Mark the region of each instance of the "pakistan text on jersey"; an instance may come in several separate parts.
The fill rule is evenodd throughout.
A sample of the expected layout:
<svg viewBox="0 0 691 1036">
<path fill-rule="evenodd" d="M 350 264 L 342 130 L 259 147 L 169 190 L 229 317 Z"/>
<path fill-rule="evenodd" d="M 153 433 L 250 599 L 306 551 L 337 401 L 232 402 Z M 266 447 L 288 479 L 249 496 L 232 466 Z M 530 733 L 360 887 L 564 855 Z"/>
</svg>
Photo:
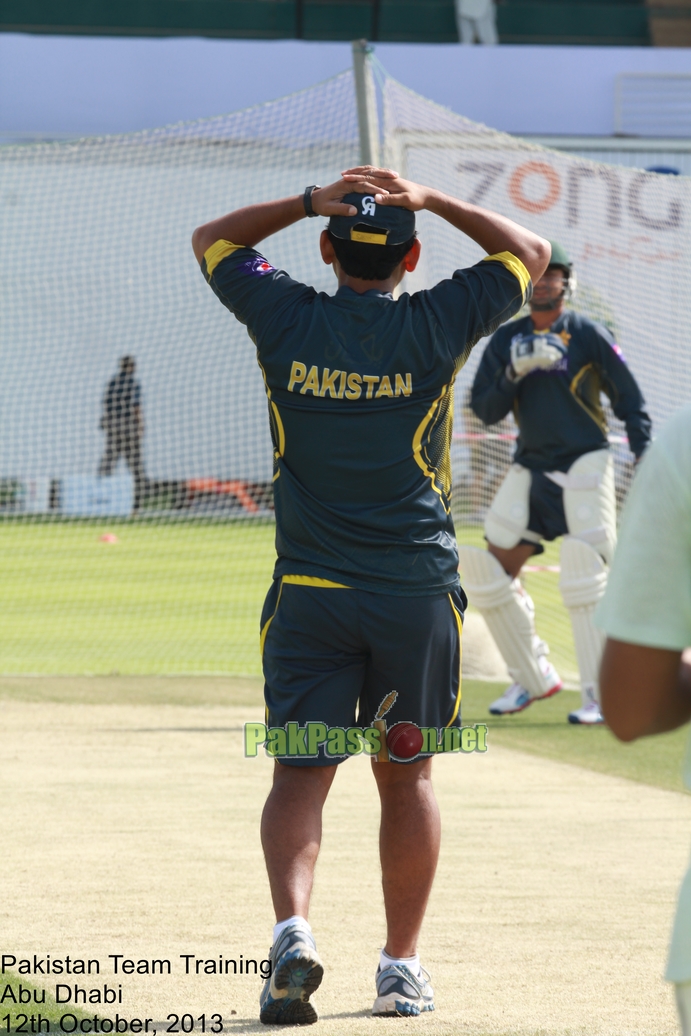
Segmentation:
<svg viewBox="0 0 691 1036">
<path fill-rule="evenodd" d="M 304 363 L 293 361 L 287 390 L 291 392 L 298 391 L 303 395 L 309 392 L 318 397 L 330 396 L 337 399 L 358 400 L 364 394 L 366 399 L 389 397 L 408 396 L 412 395 L 412 377 L 411 373 L 393 375 L 393 387 L 391 378 L 387 374 L 381 377 L 337 370 L 332 371 L 328 368 L 323 368 L 320 376 L 320 370 L 315 364 L 308 369 Z"/>
</svg>

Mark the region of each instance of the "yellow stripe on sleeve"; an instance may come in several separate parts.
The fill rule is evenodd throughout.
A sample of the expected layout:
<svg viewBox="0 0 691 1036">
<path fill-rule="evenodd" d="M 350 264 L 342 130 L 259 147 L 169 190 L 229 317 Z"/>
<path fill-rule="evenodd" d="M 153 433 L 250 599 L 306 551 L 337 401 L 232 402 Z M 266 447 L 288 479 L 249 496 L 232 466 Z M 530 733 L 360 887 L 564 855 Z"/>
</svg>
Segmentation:
<svg viewBox="0 0 691 1036">
<path fill-rule="evenodd" d="M 500 262 L 518 279 L 524 299 L 531 280 L 530 275 L 521 260 L 510 252 L 506 251 L 495 255 L 486 256 L 483 261 L 496 261 Z"/>
<path fill-rule="evenodd" d="M 300 585 L 314 587 L 351 589 L 348 586 L 322 578 L 303 575 L 287 575 L 282 577 L 282 583 L 287 584 Z"/>
<path fill-rule="evenodd" d="M 203 257 L 206 263 L 206 271 L 209 278 L 211 277 L 215 269 L 222 260 L 237 250 L 244 247 L 243 245 L 237 245 L 229 241 L 221 239 L 217 241 L 206 250 Z"/>
</svg>

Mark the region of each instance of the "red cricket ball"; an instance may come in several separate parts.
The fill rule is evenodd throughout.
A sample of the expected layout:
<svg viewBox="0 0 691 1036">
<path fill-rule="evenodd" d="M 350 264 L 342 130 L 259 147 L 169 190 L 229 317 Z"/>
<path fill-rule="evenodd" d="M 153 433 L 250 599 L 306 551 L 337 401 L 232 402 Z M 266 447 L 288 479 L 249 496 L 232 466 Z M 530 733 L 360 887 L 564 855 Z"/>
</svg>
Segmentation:
<svg viewBox="0 0 691 1036">
<path fill-rule="evenodd" d="M 395 758 L 408 760 L 413 758 L 420 753 L 423 743 L 423 736 L 419 727 L 415 724 L 407 722 L 398 722 L 388 731 L 386 738 L 387 746 L 390 752 Z"/>
</svg>

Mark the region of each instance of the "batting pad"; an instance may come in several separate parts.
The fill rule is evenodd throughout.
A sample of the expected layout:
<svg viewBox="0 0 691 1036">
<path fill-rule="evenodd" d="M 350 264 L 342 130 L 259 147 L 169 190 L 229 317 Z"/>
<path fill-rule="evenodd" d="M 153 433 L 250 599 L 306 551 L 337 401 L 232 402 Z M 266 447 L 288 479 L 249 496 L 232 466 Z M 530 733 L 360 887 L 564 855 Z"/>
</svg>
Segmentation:
<svg viewBox="0 0 691 1036">
<path fill-rule="evenodd" d="M 529 502 L 532 474 L 530 470 L 518 464 L 513 464 L 505 476 L 497 492 L 485 517 L 484 530 L 488 541 L 498 547 L 505 549 L 513 549 L 523 538 L 539 543 L 540 537 L 528 529 L 529 511 Z"/>
<path fill-rule="evenodd" d="M 610 565 L 616 544 L 616 506 L 613 459 L 609 449 L 587 452 L 573 464 L 562 480 L 564 509 L 569 533 L 580 540 L 593 545 L 604 560 Z M 550 475 L 557 482 L 557 472 Z"/>
<path fill-rule="evenodd" d="M 605 591 L 607 580 L 607 570 L 599 554 L 587 543 L 572 536 L 566 536 L 562 542 L 560 558 L 561 562 L 560 589 L 565 605 L 570 613 L 584 706 L 593 698 L 599 702 L 599 687 L 598 682 L 599 668 L 604 642 L 604 634 L 595 627 L 592 618 L 595 607 Z"/>
<path fill-rule="evenodd" d="M 534 624 L 534 607 L 531 599 L 517 580 L 512 580 L 492 554 L 478 548 L 459 545 L 459 560 L 463 583 L 471 602 L 482 614 L 512 677 L 535 697 L 540 697 L 548 692 L 548 685 L 540 670 L 535 645 L 537 641 Z"/>
</svg>

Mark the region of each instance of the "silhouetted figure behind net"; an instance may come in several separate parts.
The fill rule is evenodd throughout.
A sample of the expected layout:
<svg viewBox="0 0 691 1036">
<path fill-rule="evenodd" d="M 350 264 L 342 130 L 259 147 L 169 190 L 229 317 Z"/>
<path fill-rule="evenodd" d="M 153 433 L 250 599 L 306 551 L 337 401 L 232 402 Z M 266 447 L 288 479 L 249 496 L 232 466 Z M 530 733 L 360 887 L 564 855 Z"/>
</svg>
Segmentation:
<svg viewBox="0 0 691 1036">
<path fill-rule="evenodd" d="M 143 467 L 141 444 L 144 430 L 141 385 L 135 378 L 136 360 L 131 356 L 122 356 L 119 362 L 119 371 L 109 382 L 103 398 L 100 427 L 106 434 L 105 450 L 98 470 L 99 476 L 110 476 L 122 456 L 134 479 L 134 512 L 139 509 L 146 480 Z"/>
</svg>

